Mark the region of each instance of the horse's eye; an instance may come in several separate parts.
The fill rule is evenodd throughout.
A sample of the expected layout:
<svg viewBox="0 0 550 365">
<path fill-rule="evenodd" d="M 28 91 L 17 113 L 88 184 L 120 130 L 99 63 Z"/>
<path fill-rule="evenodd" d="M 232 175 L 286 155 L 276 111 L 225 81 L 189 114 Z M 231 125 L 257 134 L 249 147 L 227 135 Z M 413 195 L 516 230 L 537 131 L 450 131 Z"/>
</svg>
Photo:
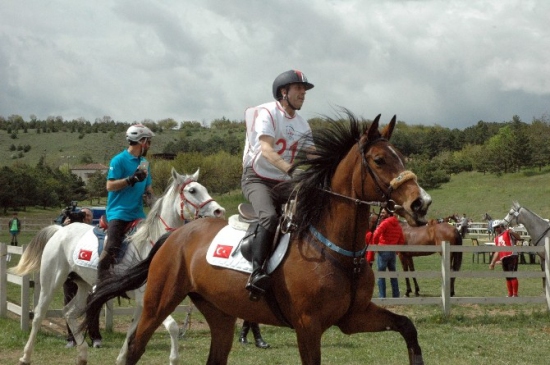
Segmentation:
<svg viewBox="0 0 550 365">
<path fill-rule="evenodd" d="M 385 161 L 383 157 L 375 157 L 374 160 L 375 163 L 380 166 L 381 165 L 385 164 Z"/>
<path fill-rule="evenodd" d="M 190 194 L 194 194 L 195 192 L 195 188 L 191 187 L 191 189 L 190 187 L 188 191 Z"/>
</svg>

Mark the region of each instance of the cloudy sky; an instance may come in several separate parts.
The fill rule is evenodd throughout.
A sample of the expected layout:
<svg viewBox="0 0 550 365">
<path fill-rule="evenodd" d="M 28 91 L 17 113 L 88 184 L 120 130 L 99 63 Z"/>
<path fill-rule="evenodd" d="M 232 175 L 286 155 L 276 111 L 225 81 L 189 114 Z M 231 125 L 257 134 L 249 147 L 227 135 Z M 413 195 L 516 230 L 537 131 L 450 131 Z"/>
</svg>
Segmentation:
<svg viewBox="0 0 550 365">
<path fill-rule="evenodd" d="M 40 119 L 60 115 L 66 120 L 82 117 L 91 121 L 107 115 L 117 121 L 159 120 L 167 118 L 205 122 L 222 117 L 242 121 L 245 108 L 272 100 L 271 85 L 277 74 L 289 69 L 300 69 L 316 87 L 308 93 L 301 114 L 307 118 L 333 114 L 338 106 L 346 107 L 358 115 L 370 119 L 380 113 L 387 122 L 393 114 L 408 124 L 438 125 L 461 129 L 483 121 L 510 121 L 515 114 L 527 123 L 550 113 L 550 1 L 546 0 L 368 0 L 104 0 L 86 1 L 64 0 L 2 0 L 0 7 L 0 116 L 21 115 L 26 121 L 34 114 Z"/>
</svg>

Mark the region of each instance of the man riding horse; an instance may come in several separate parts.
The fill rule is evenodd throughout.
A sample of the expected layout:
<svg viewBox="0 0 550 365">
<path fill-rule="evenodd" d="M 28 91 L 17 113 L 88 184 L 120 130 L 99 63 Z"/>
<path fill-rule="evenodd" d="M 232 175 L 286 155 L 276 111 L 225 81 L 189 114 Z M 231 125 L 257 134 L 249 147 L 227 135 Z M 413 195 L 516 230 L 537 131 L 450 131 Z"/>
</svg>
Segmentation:
<svg viewBox="0 0 550 365">
<path fill-rule="evenodd" d="M 290 179 L 291 167 L 297 152 L 305 148 L 313 149 L 311 138 L 303 138 L 311 135 L 310 124 L 295 111 L 300 110 L 305 100 L 306 91 L 311 89 L 315 86 L 309 82 L 303 73 L 297 70 L 289 70 L 279 75 L 274 81 L 272 90 L 275 101 L 269 102 L 247 110 L 246 115 L 247 132 L 243 160 L 242 190 L 245 197 L 252 205 L 259 219 L 251 245 L 253 270 L 246 287 L 250 292 L 250 300 L 257 301 L 263 295 L 270 285 L 269 275 L 263 270 L 263 265 L 269 254 L 276 230 L 278 219 L 276 208 L 271 196 L 271 191 L 274 186 L 282 181 Z"/>
</svg>

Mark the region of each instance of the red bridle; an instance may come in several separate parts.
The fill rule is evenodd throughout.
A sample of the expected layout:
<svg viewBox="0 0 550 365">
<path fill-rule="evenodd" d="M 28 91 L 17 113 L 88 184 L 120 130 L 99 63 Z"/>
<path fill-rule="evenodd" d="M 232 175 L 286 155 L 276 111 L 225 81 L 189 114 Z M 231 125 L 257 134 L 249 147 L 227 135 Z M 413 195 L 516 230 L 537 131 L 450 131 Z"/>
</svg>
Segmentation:
<svg viewBox="0 0 550 365">
<path fill-rule="evenodd" d="M 202 203 L 198 204 L 193 203 L 185 197 L 185 193 L 184 188 L 190 183 L 195 181 L 191 179 L 189 179 L 184 182 L 179 190 L 180 200 L 180 219 L 186 223 L 190 221 L 185 218 L 185 211 L 192 213 L 186 208 L 186 203 L 192 206 L 195 210 L 195 214 L 193 220 L 200 217 L 200 210 L 209 203 L 215 200 L 211 198 Z M 159 218 L 165 227 L 165 231 L 173 231 L 178 228 L 170 227 L 159 214 Z"/>
</svg>

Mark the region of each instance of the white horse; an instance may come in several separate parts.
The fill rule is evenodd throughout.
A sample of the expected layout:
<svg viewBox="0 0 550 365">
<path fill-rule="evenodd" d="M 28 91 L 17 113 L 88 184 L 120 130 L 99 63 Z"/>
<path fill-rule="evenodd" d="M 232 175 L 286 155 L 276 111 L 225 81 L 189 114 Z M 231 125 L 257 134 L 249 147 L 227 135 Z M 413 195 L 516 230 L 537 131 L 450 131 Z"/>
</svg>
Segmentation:
<svg viewBox="0 0 550 365">
<path fill-rule="evenodd" d="M 514 223 L 516 225 L 523 224 L 531 238 L 531 244 L 535 246 L 541 246 L 545 244 L 545 239 L 546 237 L 550 238 L 550 223 L 541 217 L 526 208 L 521 206 L 518 202 L 513 202 L 512 207 L 504 219 L 507 225 Z M 545 271 L 545 260 L 544 253 L 539 253 L 541 270 Z M 543 278 L 543 290 L 545 290 L 545 278 Z"/>
<path fill-rule="evenodd" d="M 94 227 L 81 223 L 74 223 L 64 227 L 54 225 L 44 228 L 31 240 L 18 265 L 10 270 L 15 274 L 24 275 L 40 270 L 41 289 L 32 324 L 32 329 L 23 354 L 19 361 L 19 365 L 29 365 L 37 334 L 55 292 L 72 272 L 78 287 L 77 295 L 63 308 L 64 315 L 77 343 L 77 365 L 87 365 L 88 345 L 79 329 L 77 318 L 79 311 L 84 308 L 88 295 L 97 279 L 97 256 L 97 237 L 93 234 Z M 226 210 L 212 199 L 206 188 L 197 182 L 199 169 L 192 175 L 180 175 L 173 168 L 170 183 L 163 196 L 156 201 L 149 213 L 130 240 L 126 254 L 120 263 L 115 266 L 117 270 L 127 267 L 137 260 L 143 260 L 151 250 L 152 246 L 161 235 L 182 226 L 185 222 L 202 216 L 223 217 Z M 117 359 L 117 365 L 125 362 L 129 334 L 134 332 L 142 311 L 144 287 L 127 294 L 135 299 L 136 303 L 132 324 L 128 330 L 126 339 Z M 170 334 L 171 341 L 170 364 L 178 364 L 178 346 L 177 341 L 179 329 L 176 321 L 170 315 L 163 323 Z M 85 251 L 85 257 L 96 264 L 81 266 L 75 263 L 82 253 L 84 240 L 95 246 L 95 252 Z M 75 250 L 78 245 L 80 250 L 75 259 Z"/>
</svg>

